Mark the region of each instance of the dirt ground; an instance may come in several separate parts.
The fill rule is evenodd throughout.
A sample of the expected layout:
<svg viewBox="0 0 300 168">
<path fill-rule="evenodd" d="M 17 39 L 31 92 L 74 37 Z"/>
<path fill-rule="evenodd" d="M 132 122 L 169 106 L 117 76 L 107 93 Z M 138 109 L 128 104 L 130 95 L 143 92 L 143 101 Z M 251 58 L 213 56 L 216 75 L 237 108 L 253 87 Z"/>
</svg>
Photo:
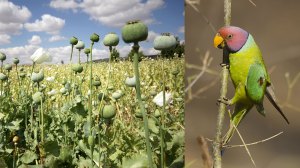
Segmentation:
<svg viewBox="0 0 300 168">
<path fill-rule="evenodd" d="M 288 88 L 286 76 L 288 72 L 291 82 L 300 71 L 300 1 L 296 0 L 252 0 L 256 4 L 256 8 L 247 0 L 243 0 L 237 1 L 233 0 L 232 5 L 232 16 L 231 25 L 239 26 L 250 32 L 261 49 L 266 66 L 271 73 L 271 79 L 275 89 L 275 93 L 281 105 L 285 105 L 282 109 L 292 124 L 288 125 L 266 98 L 264 103 L 267 114 L 266 117 L 261 116 L 255 109 L 251 110 L 239 127 L 239 130 L 243 137 L 246 143 L 262 140 L 283 131 L 284 133 L 277 137 L 266 142 L 248 147 L 258 168 L 300 168 L 300 122 L 297 120 L 300 119 L 300 78 L 291 90 L 291 99 L 286 103 Z M 188 100 L 189 96 L 186 96 L 185 118 L 185 124 L 186 132 L 185 136 L 186 148 L 185 156 L 186 160 L 186 166 L 193 168 L 202 167 L 200 147 L 197 143 L 196 138 L 201 135 L 207 138 L 213 139 L 215 132 L 216 122 L 218 107 L 215 102 L 219 98 L 220 82 L 219 76 L 215 74 L 205 73 L 195 84 L 192 88 L 192 92 L 194 95 L 192 100 Z M 186 87 L 188 84 L 187 79 L 193 75 L 199 74 L 200 70 L 191 68 L 191 65 L 201 67 L 202 63 L 201 59 L 208 50 L 210 55 L 213 59 L 209 69 L 218 73 L 221 71 L 222 51 L 213 47 L 213 40 L 215 33 L 202 16 L 207 18 L 216 29 L 222 27 L 224 18 L 223 7 L 223 1 L 217 0 L 201 0 L 197 8 L 200 12 L 195 11 L 192 7 L 186 4 L 185 11 L 185 30 L 186 52 Z M 250 168 L 254 167 L 245 149 L 241 147 L 226 150 L 222 158 L 224 168 Z M 234 93 L 233 85 L 229 79 L 228 93 L 226 97 L 231 98 Z M 230 144 L 242 144 L 239 138 L 236 134 Z M 229 118 L 226 115 L 224 133 L 228 128 Z M 207 87 L 209 88 L 199 94 L 196 92 Z M 209 87 L 215 80 L 217 82 L 212 87 Z"/>
</svg>

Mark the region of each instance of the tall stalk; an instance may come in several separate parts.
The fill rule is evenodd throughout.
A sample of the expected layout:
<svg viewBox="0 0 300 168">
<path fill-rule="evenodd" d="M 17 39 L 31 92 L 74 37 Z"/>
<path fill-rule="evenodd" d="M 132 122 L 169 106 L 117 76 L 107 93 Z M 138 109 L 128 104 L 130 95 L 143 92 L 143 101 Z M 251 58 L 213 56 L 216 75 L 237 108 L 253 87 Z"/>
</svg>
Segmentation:
<svg viewBox="0 0 300 168">
<path fill-rule="evenodd" d="M 213 148 L 214 164 L 214 168 L 222 168 L 221 147 L 222 149 L 222 131 L 224 119 L 226 111 L 226 106 L 224 103 L 220 103 L 218 114 L 217 122 L 215 139 L 213 143 Z M 223 48 L 223 63 L 220 65 L 222 66 L 221 79 L 220 99 L 221 99 L 226 96 L 227 92 L 228 78 L 229 74 L 228 63 L 229 63 L 228 52 L 226 52 Z M 224 18 L 225 26 L 229 26 L 230 25 L 231 17 L 231 0 L 224 0 L 224 10 L 225 16 Z"/>
<path fill-rule="evenodd" d="M 153 168 L 152 157 L 152 152 L 150 144 L 150 135 L 148 125 L 148 119 L 146 113 L 145 107 L 143 102 L 141 98 L 140 81 L 139 69 L 138 62 L 138 54 L 139 46 L 137 42 L 135 42 L 132 48 L 133 48 L 134 54 L 134 70 L 136 78 L 136 90 L 138 102 L 141 110 L 141 112 L 143 116 L 144 126 L 145 130 L 146 142 L 147 154 L 149 165 L 150 168 Z"/>
</svg>

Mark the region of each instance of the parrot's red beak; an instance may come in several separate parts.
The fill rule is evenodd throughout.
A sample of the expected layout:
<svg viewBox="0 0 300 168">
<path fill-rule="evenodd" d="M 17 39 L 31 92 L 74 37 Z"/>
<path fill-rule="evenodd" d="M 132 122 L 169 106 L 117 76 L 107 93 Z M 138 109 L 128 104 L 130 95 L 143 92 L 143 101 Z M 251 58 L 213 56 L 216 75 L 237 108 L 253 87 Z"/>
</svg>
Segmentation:
<svg viewBox="0 0 300 168">
<path fill-rule="evenodd" d="M 221 34 L 217 33 L 214 38 L 214 47 L 216 48 L 220 48 L 220 49 L 224 48 L 225 44 L 224 39 L 219 35 Z"/>
</svg>

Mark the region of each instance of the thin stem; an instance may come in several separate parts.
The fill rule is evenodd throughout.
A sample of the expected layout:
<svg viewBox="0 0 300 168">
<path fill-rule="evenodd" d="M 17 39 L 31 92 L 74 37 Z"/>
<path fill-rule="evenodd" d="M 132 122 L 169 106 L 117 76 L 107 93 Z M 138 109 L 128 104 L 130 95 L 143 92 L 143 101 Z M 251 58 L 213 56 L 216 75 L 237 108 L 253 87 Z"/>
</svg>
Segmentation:
<svg viewBox="0 0 300 168">
<path fill-rule="evenodd" d="M 165 124 L 164 122 L 165 118 L 165 108 L 166 104 L 165 99 L 165 79 L 164 62 L 164 58 L 162 58 L 162 66 L 163 82 L 163 108 L 161 114 L 161 130 L 160 137 L 161 135 L 160 139 L 161 138 L 160 142 L 161 148 L 161 167 L 165 167 L 165 154 L 164 150 L 165 152 L 164 136 L 165 132 L 164 134 Z"/>
<path fill-rule="evenodd" d="M 214 168 L 221 168 L 222 166 L 221 152 L 222 144 L 222 129 L 226 111 L 226 107 L 224 103 L 220 103 L 218 114 L 216 130 L 215 140 L 213 143 L 214 166 Z M 228 66 L 229 60 L 228 55 L 229 55 L 227 51 L 223 49 L 223 63 L 221 64 L 222 68 L 221 77 L 221 82 L 220 99 L 226 97 L 227 91 L 228 81 L 229 71 Z M 224 0 L 224 11 L 225 15 L 224 20 L 226 26 L 230 26 L 231 16 L 231 0 Z"/>
<path fill-rule="evenodd" d="M 148 125 L 148 119 L 146 113 L 145 107 L 143 102 L 141 98 L 140 81 L 139 71 L 138 60 L 138 53 L 139 47 L 138 43 L 134 43 L 133 49 L 134 51 L 134 70 L 136 78 L 136 90 L 138 102 L 140 106 L 141 112 L 143 116 L 145 132 L 146 140 L 147 153 L 149 165 L 150 168 L 153 168 L 151 148 L 150 144 L 150 140 L 149 136 L 150 136 Z"/>
<path fill-rule="evenodd" d="M 92 51 L 94 43 L 95 42 L 91 42 L 90 53 L 90 88 L 89 103 L 89 114 L 90 130 L 89 129 L 90 133 L 89 131 L 90 134 L 88 135 L 92 136 L 92 124 L 93 126 L 92 117 L 92 97 L 93 93 L 92 84 L 92 74 L 93 76 L 92 69 Z M 93 160 L 93 153 L 94 149 L 92 146 L 91 151 L 91 159 L 92 163 L 94 163 Z M 100 162 L 99 163 L 100 165 Z"/>
</svg>

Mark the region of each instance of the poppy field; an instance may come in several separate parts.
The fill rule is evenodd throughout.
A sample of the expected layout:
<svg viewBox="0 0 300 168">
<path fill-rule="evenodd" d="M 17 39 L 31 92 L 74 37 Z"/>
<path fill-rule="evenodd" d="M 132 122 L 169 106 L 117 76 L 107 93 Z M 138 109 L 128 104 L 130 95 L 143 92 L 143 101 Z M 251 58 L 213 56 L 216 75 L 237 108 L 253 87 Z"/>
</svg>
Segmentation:
<svg viewBox="0 0 300 168">
<path fill-rule="evenodd" d="M 140 22 L 129 22 L 122 28 L 122 39 L 127 43 L 133 43 L 132 49 L 134 53 L 133 62 L 128 60 L 112 61 L 111 55 L 108 62 L 93 63 L 93 46 L 99 42 L 99 37 L 96 33 L 90 36 L 90 44 L 85 45 L 75 37 L 71 38 L 70 64 L 61 65 L 41 64 L 51 58 L 48 52 L 40 48 L 31 56 L 32 66 L 22 65 L 22 61 L 16 58 L 7 63 L 5 53 L 0 53 L 1 66 L 0 83 L 0 167 L 78 167 L 82 168 L 93 167 L 122 167 L 126 168 L 183 167 L 184 161 L 184 91 L 183 77 L 184 73 L 184 59 L 176 57 L 169 59 L 163 58 L 160 54 L 157 59 L 146 58 L 138 60 L 139 42 L 145 40 L 148 34 L 147 26 Z M 169 34 L 163 34 L 154 40 L 154 48 L 162 52 L 173 47 L 176 42 L 175 38 Z M 119 37 L 113 32 L 104 37 L 103 44 L 111 51 L 119 42 Z M 83 63 L 79 56 L 79 60 L 71 60 L 76 50 L 87 55 L 88 61 Z"/>
</svg>

